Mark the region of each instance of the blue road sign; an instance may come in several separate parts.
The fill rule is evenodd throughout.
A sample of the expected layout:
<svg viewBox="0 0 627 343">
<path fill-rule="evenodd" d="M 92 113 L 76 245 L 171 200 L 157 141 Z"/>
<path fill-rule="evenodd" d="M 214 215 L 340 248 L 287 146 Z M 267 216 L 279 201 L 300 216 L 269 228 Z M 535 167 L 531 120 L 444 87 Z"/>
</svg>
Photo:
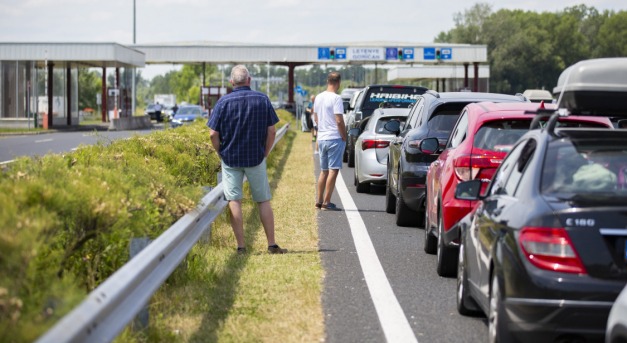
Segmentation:
<svg viewBox="0 0 627 343">
<path fill-rule="evenodd" d="M 403 59 L 406 60 L 414 60 L 414 48 L 402 48 L 403 55 Z"/>
<path fill-rule="evenodd" d="M 330 58 L 330 48 L 328 47 L 319 47 L 318 50 L 318 59 L 321 60 L 329 60 Z"/>
<path fill-rule="evenodd" d="M 426 60 L 435 60 L 436 56 L 435 48 L 433 47 L 427 47 L 423 48 L 423 59 Z"/>
<path fill-rule="evenodd" d="M 451 60 L 452 58 L 452 48 L 440 48 L 440 59 L 445 60 Z"/>
<path fill-rule="evenodd" d="M 347 50 L 347 48 L 345 47 L 335 47 L 335 59 L 338 60 L 346 60 Z"/>
<path fill-rule="evenodd" d="M 398 59 L 398 50 L 395 46 L 394 48 L 386 47 L 386 60 L 394 60 Z"/>
</svg>

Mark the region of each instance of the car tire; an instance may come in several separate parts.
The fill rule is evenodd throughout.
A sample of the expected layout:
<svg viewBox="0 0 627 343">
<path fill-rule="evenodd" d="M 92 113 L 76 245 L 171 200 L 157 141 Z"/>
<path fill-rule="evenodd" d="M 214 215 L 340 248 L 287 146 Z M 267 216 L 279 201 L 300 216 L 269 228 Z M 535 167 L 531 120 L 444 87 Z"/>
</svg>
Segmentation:
<svg viewBox="0 0 627 343">
<path fill-rule="evenodd" d="M 386 213 L 388 213 L 392 214 L 396 213 L 396 196 L 393 195 L 391 189 L 391 184 L 390 182 L 391 178 L 391 174 L 388 170 L 388 181 L 386 184 L 386 188 L 385 207 Z"/>
<path fill-rule="evenodd" d="M 414 226 L 415 224 L 415 219 L 417 216 L 417 212 L 413 211 L 406 205 L 402 196 L 402 192 L 398 189 L 395 203 L 396 225 L 405 227 Z"/>
<path fill-rule="evenodd" d="M 435 254 L 437 251 L 437 238 L 432 235 L 430 226 L 428 224 L 428 211 L 425 210 L 425 217 L 424 240 L 424 249 L 425 253 L 430 254 Z"/>
<path fill-rule="evenodd" d="M 502 303 L 502 291 L 496 274 L 491 275 L 491 281 L 488 317 L 488 342 L 492 343 L 507 342 L 511 342 L 512 340 L 507 329 L 507 326 L 505 314 Z"/>
<path fill-rule="evenodd" d="M 446 277 L 454 277 L 457 271 L 458 256 L 458 252 L 456 248 L 445 246 L 443 237 L 444 233 L 442 215 L 440 210 L 438 225 L 437 250 L 436 252 L 437 260 L 436 258 L 437 268 L 437 272 L 439 276 Z"/>
<path fill-rule="evenodd" d="M 370 192 L 370 183 L 368 182 L 359 182 L 359 180 L 357 174 L 357 168 L 355 168 L 354 179 L 354 181 L 356 188 L 357 193 L 366 193 Z"/>
<path fill-rule="evenodd" d="M 456 300 L 457 310 L 462 315 L 468 316 L 480 314 L 480 310 L 475 302 L 470 295 L 468 284 L 468 277 L 465 263 L 466 259 L 465 254 L 465 245 L 462 240 L 460 244 L 458 257 L 457 278 Z"/>
<path fill-rule="evenodd" d="M 347 166 L 353 168 L 355 165 L 355 153 L 354 149 L 349 149 L 348 160 L 347 164 L 349 165 Z"/>
<path fill-rule="evenodd" d="M 348 161 L 348 152 L 346 148 L 343 153 L 343 157 L 342 159 L 344 163 L 347 163 Z"/>
</svg>

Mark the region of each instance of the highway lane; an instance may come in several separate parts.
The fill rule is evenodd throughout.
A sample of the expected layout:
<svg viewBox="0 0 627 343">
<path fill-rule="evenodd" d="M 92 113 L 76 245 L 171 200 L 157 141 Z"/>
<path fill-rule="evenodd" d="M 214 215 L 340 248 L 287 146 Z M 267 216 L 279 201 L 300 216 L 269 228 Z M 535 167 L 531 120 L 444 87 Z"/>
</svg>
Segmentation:
<svg viewBox="0 0 627 343">
<path fill-rule="evenodd" d="M 62 131 L 40 134 L 10 135 L 4 136 L 0 136 L 0 164 L 22 156 L 41 156 L 50 153 L 61 153 L 71 151 L 82 145 L 89 145 L 101 142 L 107 143 L 111 141 L 130 137 L 136 134 L 148 134 L 155 131 L 147 128 L 146 130 L 112 131 Z"/>
<path fill-rule="evenodd" d="M 393 299 L 382 299 L 383 302 L 399 302 L 404 318 L 408 323 L 417 342 L 485 342 L 487 338 L 487 320 L 483 317 L 464 317 L 457 313 L 455 301 L 456 279 L 439 277 L 435 270 L 435 256 L 425 254 L 423 250 L 423 229 L 398 227 L 394 223 L 394 215 L 385 213 L 384 208 L 385 199 L 383 187 L 374 187 L 370 194 L 356 193 L 353 183 L 353 169 L 344 166 L 341 175 L 348 193 L 354 202 L 374 248 L 378 260 L 393 291 Z M 346 211 L 338 212 L 321 212 L 318 215 L 321 254 L 325 273 L 323 296 L 323 307 L 327 342 L 384 342 L 388 336 L 385 327 L 388 318 L 381 318 L 386 314 L 376 308 L 369 285 L 361 265 L 359 255 Z M 332 201 L 344 209 L 338 193 L 342 185 L 339 181 Z M 319 174 L 317 156 L 313 156 L 316 167 L 314 178 Z"/>
</svg>

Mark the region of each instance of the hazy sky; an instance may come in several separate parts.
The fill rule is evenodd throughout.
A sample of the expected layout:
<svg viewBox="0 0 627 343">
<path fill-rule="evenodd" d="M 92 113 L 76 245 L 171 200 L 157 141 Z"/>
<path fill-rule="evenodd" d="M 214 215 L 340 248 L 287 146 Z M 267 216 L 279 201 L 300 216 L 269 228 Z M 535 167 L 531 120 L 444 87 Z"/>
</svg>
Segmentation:
<svg viewBox="0 0 627 343">
<path fill-rule="evenodd" d="M 452 29 L 454 14 L 471 8 L 476 2 L 464 0 L 400 0 L 384 1 L 362 0 L 314 0 L 310 1 L 288 0 L 135 0 L 136 10 L 136 42 L 140 44 L 196 41 L 217 41 L 251 43 L 306 44 L 377 41 L 395 41 L 421 43 L 431 42 L 440 32 Z M 0 42 L 113 42 L 124 44 L 133 44 L 133 0 L 0 0 Z M 496 0 L 487 2 L 495 11 L 502 8 L 541 12 L 547 11 L 551 12 L 560 11 L 567 7 L 583 4 L 601 10 L 627 10 L 627 0 L 589 0 L 584 2 L 571 0 Z"/>
</svg>

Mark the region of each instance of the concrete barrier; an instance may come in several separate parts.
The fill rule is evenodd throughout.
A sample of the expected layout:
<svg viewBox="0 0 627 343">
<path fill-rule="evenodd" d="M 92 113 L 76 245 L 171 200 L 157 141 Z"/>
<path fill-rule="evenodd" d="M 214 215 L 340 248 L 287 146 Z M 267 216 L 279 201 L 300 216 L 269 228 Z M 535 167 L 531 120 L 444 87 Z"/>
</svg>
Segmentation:
<svg viewBox="0 0 627 343">
<path fill-rule="evenodd" d="M 152 128 L 152 124 L 150 118 L 147 114 L 143 116 L 137 116 L 117 118 L 111 119 L 109 130 L 126 130 L 143 129 Z"/>
</svg>

